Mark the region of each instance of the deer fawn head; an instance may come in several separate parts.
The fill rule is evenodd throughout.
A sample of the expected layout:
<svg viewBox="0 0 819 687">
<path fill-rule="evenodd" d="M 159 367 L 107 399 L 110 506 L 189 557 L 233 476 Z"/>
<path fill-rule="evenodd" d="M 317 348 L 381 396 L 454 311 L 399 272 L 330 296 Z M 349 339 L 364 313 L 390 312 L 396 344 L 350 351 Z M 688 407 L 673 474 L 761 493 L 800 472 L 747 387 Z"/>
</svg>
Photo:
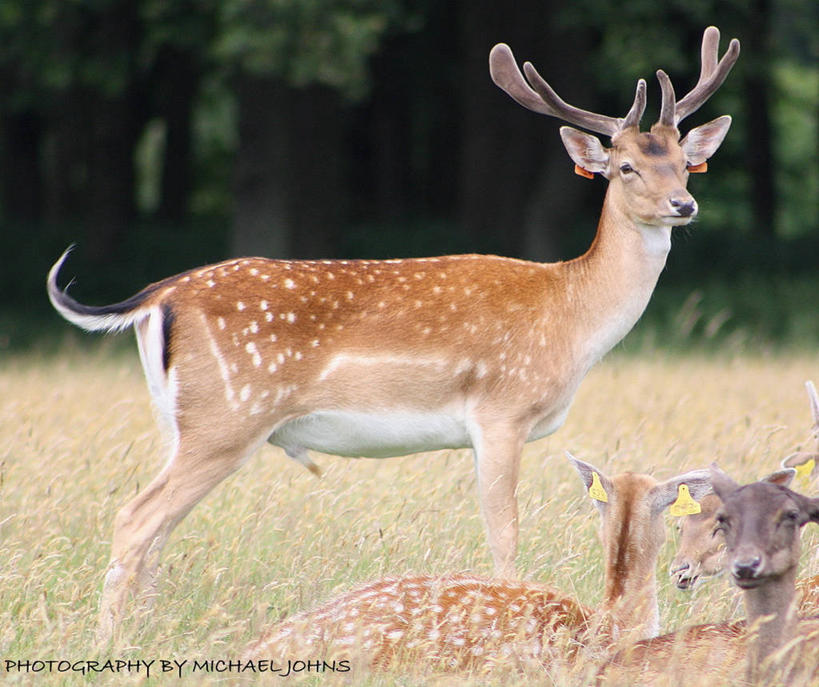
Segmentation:
<svg viewBox="0 0 819 687">
<path fill-rule="evenodd" d="M 809 498 L 771 481 L 756 482 L 741 487 L 722 471 L 712 466 L 711 479 L 715 493 L 723 501 L 716 514 L 716 530 L 724 536 L 726 550 L 726 564 L 734 582 L 742 589 L 753 589 L 765 583 L 768 579 L 782 576 L 795 570 L 798 563 L 800 547 L 799 530 L 808 522 L 819 522 L 819 498 Z"/>
<path fill-rule="evenodd" d="M 525 79 L 518 68 L 510 48 L 504 44 L 496 45 L 490 54 L 490 69 L 494 82 L 520 104 L 535 112 L 553 116 L 611 138 L 612 148 L 606 148 L 597 137 L 565 126 L 560 131 L 564 145 L 575 164 L 577 173 L 591 178 L 597 172 L 610 181 L 609 198 L 613 206 L 638 225 L 671 226 L 688 224 L 697 214 L 697 203 L 686 188 L 689 173 L 705 171 L 707 160 L 716 152 L 731 125 L 731 117 L 725 115 L 692 130 L 681 141 L 678 125 L 686 117 L 698 109 L 721 85 L 739 55 L 739 42 L 733 38 L 725 55 L 718 61 L 719 31 L 713 26 L 704 31 L 701 54 L 701 71 L 697 86 L 678 102 L 670 79 L 661 69 L 657 73 L 662 92 L 662 107 L 659 119 L 648 132 L 641 132 L 638 126 L 646 105 L 646 81 L 639 79 L 632 107 L 624 118 L 614 118 L 582 110 L 565 103 L 529 62 L 524 64 Z"/>
<path fill-rule="evenodd" d="M 681 518 L 679 523 L 680 537 L 678 549 L 670 567 L 670 574 L 676 578 L 677 588 L 684 590 L 692 588 L 701 576 L 709 576 L 721 573 L 725 567 L 724 540 L 720 532 L 716 531 L 716 514 L 722 502 L 716 494 L 710 494 L 701 500 L 701 512 L 695 515 L 688 515 Z M 816 473 L 816 463 L 819 453 L 806 451 L 801 451 L 791 455 L 782 461 L 782 470 L 777 471 L 766 477 L 763 481 L 787 487 L 795 478 L 802 487 L 808 487 Z M 806 384 L 813 422 L 812 431 L 819 439 L 819 402 L 814 385 L 810 380 Z"/>
<path fill-rule="evenodd" d="M 649 475 L 628 472 L 608 477 L 597 468 L 569 455 L 571 461 L 587 488 L 600 514 L 600 538 L 605 550 L 604 557 L 606 564 L 603 610 L 611 615 L 615 628 L 640 628 L 643 634 L 656 634 L 659 628 L 659 620 L 656 597 L 656 560 L 665 538 L 664 510 L 679 500 L 682 486 L 690 497 L 697 500 L 711 490 L 709 474 L 707 470 L 693 470 L 660 483 Z"/>
<path fill-rule="evenodd" d="M 722 502 L 717 494 L 709 493 L 700 501 L 701 511 L 696 514 L 683 516 L 679 523 L 680 538 L 677 552 L 670 566 L 670 574 L 676 578 L 676 586 L 682 590 L 692 589 L 701 576 L 713 576 L 721 573 L 725 566 L 725 542 L 717 525 L 717 515 Z M 763 481 L 776 485 L 789 486 L 796 472 L 792 469 L 782 469 L 766 477 Z"/>
<path fill-rule="evenodd" d="M 800 528 L 809 522 L 819 522 L 819 498 L 808 498 L 770 479 L 741 486 L 713 464 L 710 473 L 712 487 L 721 504 L 716 512 L 716 525 L 725 541 L 725 561 L 734 583 L 741 588 L 746 614 L 745 622 L 731 621 L 690 626 L 669 634 L 639 641 L 617 652 L 599 671 L 597 684 L 617 684 L 666 685 L 684 679 L 695 684 L 814 684 L 819 673 L 816 666 L 817 636 L 816 619 L 799 620 L 795 612 L 795 581 L 800 552 Z M 744 664 L 745 679 L 738 673 Z M 812 681 L 805 681 L 805 675 L 812 673 Z"/>
</svg>

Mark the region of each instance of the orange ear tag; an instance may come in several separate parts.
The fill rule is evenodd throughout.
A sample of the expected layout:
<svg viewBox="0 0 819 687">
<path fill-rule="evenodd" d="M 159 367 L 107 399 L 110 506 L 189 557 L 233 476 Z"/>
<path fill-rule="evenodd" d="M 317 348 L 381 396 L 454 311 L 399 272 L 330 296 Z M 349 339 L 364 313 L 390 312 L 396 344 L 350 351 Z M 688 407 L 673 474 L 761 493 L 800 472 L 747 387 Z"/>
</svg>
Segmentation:
<svg viewBox="0 0 819 687">
<path fill-rule="evenodd" d="M 587 170 L 576 164 L 575 163 L 574 170 L 575 174 L 586 178 L 593 179 L 595 174 Z"/>
<path fill-rule="evenodd" d="M 704 162 L 697 165 L 688 166 L 688 173 L 703 173 L 707 172 L 708 166 L 708 162 Z"/>
</svg>

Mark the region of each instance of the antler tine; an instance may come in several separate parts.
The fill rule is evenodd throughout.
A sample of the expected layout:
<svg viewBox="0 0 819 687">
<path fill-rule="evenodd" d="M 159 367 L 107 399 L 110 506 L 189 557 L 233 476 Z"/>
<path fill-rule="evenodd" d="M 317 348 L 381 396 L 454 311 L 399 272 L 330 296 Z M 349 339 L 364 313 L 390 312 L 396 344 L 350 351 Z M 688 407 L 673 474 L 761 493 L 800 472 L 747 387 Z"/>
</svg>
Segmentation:
<svg viewBox="0 0 819 687">
<path fill-rule="evenodd" d="M 494 82 L 517 102 L 532 111 L 556 117 L 594 132 L 610 136 L 616 134 L 621 129 L 621 120 L 580 109 L 565 103 L 537 72 L 531 63 L 524 63 L 524 70 L 529 83 L 524 78 L 519 69 L 509 46 L 503 43 L 493 46 L 489 56 L 490 73 Z"/>
<path fill-rule="evenodd" d="M 740 48 L 740 42 L 735 38 L 730 41 L 728 49 L 721 60 L 717 61 L 720 33 L 716 27 L 711 26 L 705 29 L 701 50 L 701 70 L 699 79 L 695 87 L 681 100 L 676 103 L 675 123 L 679 124 L 683 119 L 697 110 L 722 84 L 739 56 Z"/>
<path fill-rule="evenodd" d="M 819 441 L 819 397 L 817 397 L 817 392 L 813 382 L 809 380 L 805 384 L 809 399 L 813 422 L 813 431 L 815 436 Z"/>
<path fill-rule="evenodd" d="M 640 121 L 645 110 L 646 104 L 646 81 L 643 79 L 639 79 L 637 85 L 635 96 L 631 109 L 623 120 L 620 128 L 623 129 L 633 126 L 639 126 Z"/>
<path fill-rule="evenodd" d="M 718 62 L 718 50 L 720 35 L 719 28 L 712 26 L 708 26 L 704 32 L 701 47 L 701 71 L 699 81 L 709 78 L 715 70 Z"/>
<path fill-rule="evenodd" d="M 678 121 L 676 115 L 676 98 L 673 86 L 669 77 L 663 70 L 659 70 L 655 73 L 661 85 L 662 98 L 661 109 L 658 123 L 663 126 L 675 128 Z"/>
</svg>

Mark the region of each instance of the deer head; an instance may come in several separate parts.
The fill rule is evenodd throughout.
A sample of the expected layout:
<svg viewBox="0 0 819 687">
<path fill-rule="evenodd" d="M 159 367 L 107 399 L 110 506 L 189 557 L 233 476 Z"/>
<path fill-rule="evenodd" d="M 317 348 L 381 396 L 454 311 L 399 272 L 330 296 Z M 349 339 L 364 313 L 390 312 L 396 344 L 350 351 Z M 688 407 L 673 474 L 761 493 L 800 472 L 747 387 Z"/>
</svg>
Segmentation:
<svg viewBox="0 0 819 687">
<path fill-rule="evenodd" d="M 744 589 L 752 589 L 764 583 L 770 578 L 779 577 L 795 569 L 798 563 L 800 546 L 799 529 L 809 522 L 819 522 L 819 498 L 810 498 L 795 492 L 784 486 L 767 481 L 756 482 L 742 487 L 715 466 L 711 467 L 711 480 L 714 491 L 723 503 L 716 515 L 716 529 L 724 535 L 728 568 L 736 585 Z"/>
<path fill-rule="evenodd" d="M 720 532 L 716 531 L 717 525 L 716 517 L 722 502 L 716 494 L 708 493 L 700 501 L 701 512 L 695 514 L 683 516 L 679 523 L 680 538 L 677 552 L 670 566 L 670 575 L 676 578 L 676 586 L 682 590 L 690 589 L 695 585 L 701 576 L 712 576 L 721 573 L 725 566 L 725 542 Z M 781 469 L 766 477 L 763 481 L 788 487 L 796 472 L 791 469 Z"/>
<path fill-rule="evenodd" d="M 733 38 L 725 55 L 718 61 L 719 30 L 714 27 L 705 29 L 702 44 L 700 77 L 695 88 L 678 102 L 669 78 L 663 70 L 656 72 L 662 91 L 662 106 L 659 118 L 648 132 L 641 132 L 638 126 L 646 105 L 646 81 L 639 79 L 632 107 L 624 118 L 615 118 L 579 109 L 564 102 L 528 61 L 523 66 L 526 79 L 518 68 L 511 50 L 506 44 L 497 44 L 490 53 L 490 71 L 494 82 L 517 102 L 532 111 L 556 117 L 590 131 L 610 137 L 612 146 L 607 149 L 597 137 L 570 127 L 562 127 L 559 134 L 580 175 L 591 177 L 597 172 L 610 181 L 609 199 L 634 222 L 643 225 L 675 226 L 689 223 L 698 213 L 697 203 L 686 188 L 689 173 L 705 171 L 707 161 L 719 147 L 731 124 L 731 117 L 726 115 L 693 129 L 681 141 L 678 125 L 686 117 L 698 109 L 721 85 L 739 55 L 739 42 Z"/>
</svg>

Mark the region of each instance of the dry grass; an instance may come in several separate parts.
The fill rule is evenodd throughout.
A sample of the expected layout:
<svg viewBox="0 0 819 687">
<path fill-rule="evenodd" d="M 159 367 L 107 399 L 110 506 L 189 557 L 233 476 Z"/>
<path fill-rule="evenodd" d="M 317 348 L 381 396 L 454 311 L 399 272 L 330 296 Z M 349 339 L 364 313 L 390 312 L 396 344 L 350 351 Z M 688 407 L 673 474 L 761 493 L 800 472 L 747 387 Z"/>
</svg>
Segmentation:
<svg viewBox="0 0 819 687">
<path fill-rule="evenodd" d="M 160 660 L 188 660 L 183 672 L 189 684 L 201 684 L 202 673 L 191 674 L 193 660 L 234 658 L 272 621 L 371 578 L 408 572 L 491 571 L 476 498 L 472 459 L 468 451 L 443 452 L 382 461 L 316 457 L 326 472 L 320 481 L 272 447 L 264 447 L 244 469 L 216 489 L 177 529 L 164 555 L 157 602 L 151 611 L 135 612 L 128 627 L 128 643 L 99 652 L 93 646 L 96 608 L 114 514 L 123 502 L 153 477 L 164 457 L 136 354 L 115 355 L 101 347 L 88 354 L 73 350 L 57 358 L 20 357 L 0 362 L 0 672 L 4 681 L 21 684 L 81 684 L 90 679 L 80 673 L 6 673 L 6 660 L 155 660 L 148 684 L 166 684 Z M 600 599 L 602 571 L 595 533 L 598 518 L 563 455 L 566 449 L 612 473 L 632 468 L 663 477 L 716 460 L 742 482 L 774 470 L 782 456 L 809 443 L 809 416 L 803 380 L 819 377 L 815 357 L 800 354 L 732 358 L 629 356 L 619 352 L 593 370 L 581 388 L 566 425 L 553 436 L 526 447 L 520 488 L 521 538 L 519 565 L 522 576 L 551 582 L 590 604 Z M 676 592 L 664 572 L 674 550 L 669 542 L 658 567 L 663 628 L 724 617 L 734 612 L 736 593 L 722 580 L 711 581 L 693 597 Z M 488 676 L 430 677 L 418 672 L 355 678 L 357 685 L 485 684 Z M 145 672 L 96 675 L 94 684 L 142 683 Z M 806 529 L 803 574 L 814 573 L 810 558 L 819 533 Z M 525 683 L 529 678 L 507 671 L 491 681 L 504 684 Z M 578 684 L 577 675 L 538 676 L 548 683 Z M 211 682 L 246 681 L 234 672 L 204 676 Z"/>
</svg>

